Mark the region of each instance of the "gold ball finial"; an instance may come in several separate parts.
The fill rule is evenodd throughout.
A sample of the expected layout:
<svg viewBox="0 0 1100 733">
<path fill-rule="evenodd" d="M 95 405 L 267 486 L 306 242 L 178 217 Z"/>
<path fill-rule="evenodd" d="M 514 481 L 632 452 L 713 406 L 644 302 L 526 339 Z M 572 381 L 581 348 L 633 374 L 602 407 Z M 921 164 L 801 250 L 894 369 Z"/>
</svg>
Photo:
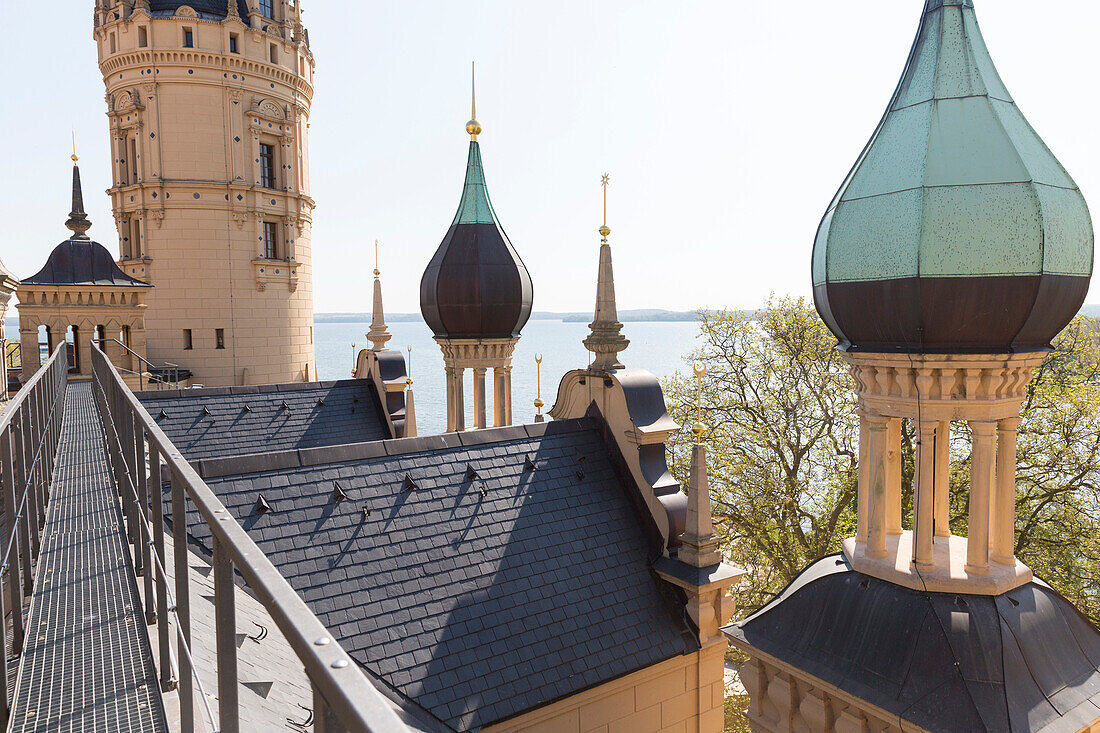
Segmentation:
<svg viewBox="0 0 1100 733">
<path fill-rule="evenodd" d="M 466 123 L 466 131 L 472 138 L 476 139 L 476 137 L 482 133 L 482 128 L 479 122 L 475 119 L 472 119 Z"/>
<path fill-rule="evenodd" d="M 607 238 L 611 232 L 611 229 L 606 224 L 600 227 L 599 232 L 603 238 Z"/>
<path fill-rule="evenodd" d="M 76 164 L 77 163 L 79 159 L 77 155 L 75 153 L 70 157 L 74 164 Z"/>
<path fill-rule="evenodd" d="M 698 440 L 702 436 L 705 431 L 705 426 L 700 422 L 695 422 L 692 427 L 692 431 Z"/>
</svg>

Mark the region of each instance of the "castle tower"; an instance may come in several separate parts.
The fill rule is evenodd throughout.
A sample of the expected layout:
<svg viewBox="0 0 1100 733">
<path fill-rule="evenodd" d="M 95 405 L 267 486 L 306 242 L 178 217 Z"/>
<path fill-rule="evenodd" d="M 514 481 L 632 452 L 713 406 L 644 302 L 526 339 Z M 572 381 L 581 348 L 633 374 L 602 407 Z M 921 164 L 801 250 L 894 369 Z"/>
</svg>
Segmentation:
<svg viewBox="0 0 1100 733">
<path fill-rule="evenodd" d="M 497 219 L 487 193 L 478 139 L 483 127 L 476 121 L 476 103 L 466 129 L 471 138 L 466 176 L 458 212 L 444 239 L 424 272 L 420 290 L 421 312 L 443 352 L 447 376 L 448 432 L 465 430 L 464 403 L 464 371 L 473 370 L 475 428 L 486 428 L 486 370 L 494 369 L 494 426 L 510 425 L 512 421 L 511 388 L 511 364 L 514 348 L 531 313 L 533 300 L 532 282 L 528 272 Z"/>
<path fill-rule="evenodd" d="M 973 0 L 926 0 L 916 40 L 887 113 L 823 218 L 814 247 L 812 270 L 817 311 L 838 339 L 854 379 L 860 419 L 857 534 L 844 542 L 842 556 L 823 558 L 807 569 L 774 602 L 726 631 L 735 645 L 751 656 L 740 675 L 753 700 L 748 713 L 754 730 L 1094 730 L 1100 693 L 1058 695 L 1063 690 L 1095 690 L 1100 683 L 1100 634 L 1069 603 L 1015 558 L 1016 434 L 1027 385 L 1054 339 L 1080 309 L 1092 274 L 1094 236 L 1089 212 L 1078 187 L 1024 118 L 998 75 L 978 27 Z M 949 525 L 950 433 L 965 421 L 971 438 L 967 536 L 953 536 Z M 916 449 L 912 524 L 904 528 L 901 439 L 904 420 L 914 428 Z"/>
<path fill-rule="evenodd" d="M 129 275 L 152 284 L 146 318 L 150 362 L 171 362 L 191 371 L 195 382 L 210 385 L 289 382 L 315 379 L 310 230 L 314 203 L 309 194 L 307 137 L 314 64 L 299 5 L 275 0 L 192 0 L 187 4 L 165 0 L 96 0 L 94 32 L 106 91 L 113 161 L 111 200 L 119 234 L 121 268 Z"/>
</svg>

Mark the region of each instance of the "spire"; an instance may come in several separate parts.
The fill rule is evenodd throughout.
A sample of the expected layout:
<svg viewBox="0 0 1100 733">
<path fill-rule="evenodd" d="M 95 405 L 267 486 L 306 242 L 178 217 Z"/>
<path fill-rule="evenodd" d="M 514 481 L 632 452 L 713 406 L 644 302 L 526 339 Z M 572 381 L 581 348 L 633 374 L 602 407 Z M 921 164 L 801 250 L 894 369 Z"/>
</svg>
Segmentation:
<svg viewBox="0 0 1100 733">
<path fill-rule="evenodd" d="M 406 411 L 404 435 L 402 437 L 408 438 L 417 436 L 416 418 L 415 413 L 411 362 L 412 346 L 408 347 L 408 375 L 406 383 L 405 399 L 406 403 L 405 407 Z"/>
<path fill-rule="evenodd" d="M 482 131 L 482 128 L 476 117 L 476 89 L 475 62 L 471 62 L 471 118 L 466 125 L 466 131 L 471 137 L 471 141 L 476 143 Z"/>
<path fill-rule="evenodd" d="M 589 368 L 604 371 L 624 368 L 617 355 L 628 347 L 629 342 L 621 333 L 624 324 L 618 322 L 611 252 L 607 237 L 611 233 L 606 221 L 606 199 L 609 176 L 604 173 L 602 180 L 604 203 L 604 222 L 600 228 L 601 240 L 596 304 L 593 321 L 590 325 L 590 334 L 583 342 L 586 348 L 597 355 Z"/>
<path fill-rule="evenodd" d="M 240 18 L 239 13 L 237 5 L 238 0 L 227 0 L 227 18 Z"/>
<path fill-rule="evenodd" d="M 718 541 L 713 530 L 712 508 L 710 499 L 705 447 L 702 442 L 702 435 L 705 431 L 705 427 L 700 420 L 702 380 L 707 371 L 705 366 L 694 367 L 697 383 L 697 419 L 692 428 L 695 440 L 692 446 L 692 455 L 688 488 L 688 509 L 685 530 L 681 537 L 682 544 L 678 556 L 680 560 L 695 567 L 709 567 L 721 563 L 721 557 L 718 551 Z"/>
<path fill-rule="evenodd" d="M 533 404 L 536 408 L 537 412 L 535 419 L 535 423 L 541 423 L 545 421 L 545 417 L 542 413 L 542 409 L 545 404 L 541 397 L 541 364 L 543 360 L 542 354 L 535 354 L 535 358 L 537 373 L 537 394 Z"/>
<path fill-rule="evenodd" d="M 79 169 L 77 164 L 79 159 L 76 153 L 75 144 L 75 132 L 74 134 L 74 151 L 71 157 L 74 165 L 73 170 L 72 197 L 72 210 L 65 225 L 75 234 L 70 238 L 85 240 L 90 238 L 85 234 L 91 226 L 83 207 L 82 193 Z"/>
<path fill-rule="evenodd" d="M 378 241 L 375 240 L 375 259 L 372 321 L 370 330 L 367 335 L 373 346 L 372 351 L 381 351 L 385 349 L 386 343 L 390 340 L 391 336 L 385 323 L 380 278 L 380 271 L 378 265 Z"/>
</svg>

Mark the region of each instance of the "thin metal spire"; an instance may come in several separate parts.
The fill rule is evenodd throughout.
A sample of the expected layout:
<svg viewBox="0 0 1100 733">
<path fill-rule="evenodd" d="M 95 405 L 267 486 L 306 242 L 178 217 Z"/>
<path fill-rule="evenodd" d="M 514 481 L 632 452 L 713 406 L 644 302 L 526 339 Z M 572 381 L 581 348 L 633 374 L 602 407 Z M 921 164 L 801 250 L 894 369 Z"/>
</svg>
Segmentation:
<svg viewBox="0 0 1100 733">
<path fill-rule="evenodd" d="M 476 85 L 475 62 L 471 62 L 471 117 L 466 126 L 467 133 L 470 134 L 472 141 L 476 142 L 482 131 L 482 127 L 477 120 L 476 111 Z"/>
<path fill-rule="evenodd" d="M 629 341 L 620 333 L 624 325 L 618 321 L 611 252 L 607 237 L 611 232 L 606 223 L 606 198 L 610 175 L 604 174 L 601 179 L 604 202 L 604 223 L 600 228 L 601 239 L 596 304 L 593 321 L 590 325 L 590 334 L 583 342 L 585 347 L 596 355 L 590 367 L 591 370 L 605 371 L 625 368 L 618 358 L 618 354 L 627 348 Z"/>
<path fill-rule="evenodd" d="M 72 208 L 65 226 L 73 232 L 71 239 L 85 240 L 89 238 L 86 234 L 91 225 L 87 218 L 82 199 L 82 190 L 78 162 L 79 158 L 76 152 L 75 131 L 73 131 L 73 153 L 71 157 L 73 163 Z"/>
<path fill-rule="evenodd" d="M 391 337 L 385 322 L 380 279 L 380 272 L 378 260 L 378 240 L 375 240 L 375 259 L 372 318 L 371 327 L 367 335 L 372 344 L 372 351 L 382 351 Z"/>
</svg>

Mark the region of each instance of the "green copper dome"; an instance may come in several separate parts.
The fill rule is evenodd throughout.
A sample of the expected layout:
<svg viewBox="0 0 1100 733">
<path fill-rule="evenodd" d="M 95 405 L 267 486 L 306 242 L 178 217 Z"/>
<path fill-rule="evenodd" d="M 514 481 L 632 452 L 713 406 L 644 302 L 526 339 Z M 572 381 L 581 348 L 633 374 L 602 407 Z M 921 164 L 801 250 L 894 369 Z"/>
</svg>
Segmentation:
<svg viewBox="0 0 1100 733">
<path fill-rule="evenodd" d="M 1007 352 L 1044 348 L 1082 305 L 1092 271 L 1094 237 L 1089 211 L 1079 188 L 1022 115 L 997 73 L 979 29 L 972 0 L 928 0 L 904 73 L 882 121 L 825 214 L 815 241 L 812 269 L 815 298 L 822 317 L 845 348 L 873 351 Z"/>
</svg>

